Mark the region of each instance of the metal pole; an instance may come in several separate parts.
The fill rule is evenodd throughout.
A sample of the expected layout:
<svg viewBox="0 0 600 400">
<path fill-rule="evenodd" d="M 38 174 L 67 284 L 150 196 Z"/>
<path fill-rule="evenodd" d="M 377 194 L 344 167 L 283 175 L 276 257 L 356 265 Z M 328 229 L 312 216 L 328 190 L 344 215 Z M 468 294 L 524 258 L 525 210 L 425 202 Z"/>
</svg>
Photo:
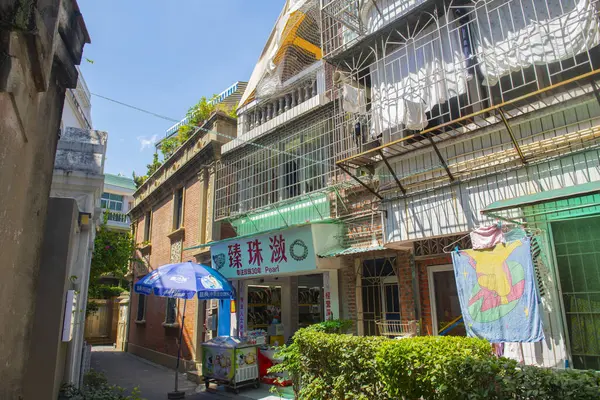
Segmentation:
<svg viewBox="0 0 600 400">
<path fill-rule="evenodd" d="M 187 299 L 184 299 L 183 313 L 182 315 L 180 331 L 179 342 L 177 360 L 176 364 L 175 377 L 175 386 L 174 391 L 177 392 L 178 390 L 178 375 L 180 362 L 181 352 L 182 342 L 184 327 L 185 315 Z"/>
</svg>

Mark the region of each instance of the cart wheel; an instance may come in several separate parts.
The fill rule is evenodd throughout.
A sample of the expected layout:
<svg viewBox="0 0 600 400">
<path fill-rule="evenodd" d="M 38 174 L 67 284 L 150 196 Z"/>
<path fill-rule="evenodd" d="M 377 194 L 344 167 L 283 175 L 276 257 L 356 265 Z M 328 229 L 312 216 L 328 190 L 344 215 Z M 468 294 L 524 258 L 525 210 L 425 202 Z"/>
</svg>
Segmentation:
<svg viewBox="0 0 600 400">
<path fill-rule="evenodd" d="M 257 389 L 260 387 L 260 382 L 258 381 L 256 381 L 253 386 L 256 390 Z"/>
<path fill-rule="evenodd" d="M 236 387 L 235 389 L 234 387 L 234 392 L 236 395 L 240 393 L 240 389 Z"/>
</svg>

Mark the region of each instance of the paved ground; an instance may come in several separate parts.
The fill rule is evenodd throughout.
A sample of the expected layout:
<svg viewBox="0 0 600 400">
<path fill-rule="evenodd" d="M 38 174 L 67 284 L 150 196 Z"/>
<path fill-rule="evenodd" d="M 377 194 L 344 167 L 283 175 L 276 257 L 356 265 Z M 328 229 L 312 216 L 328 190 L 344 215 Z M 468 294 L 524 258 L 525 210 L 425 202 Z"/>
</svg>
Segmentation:
<svg viewBox="0 0 600 400">
<path fill-rule="evenodd" d="M 166 400 L 168 392 L 173 390 L 174 384 L 174 371 L 152 363 L 128 353 L 118 352 L 111 346 L 95 346 L 92 351 L 91 366 L 94 370 L 103 372 L 111 383 L 130 390 L 137 386 L 141 391 L 142 397 L 148 400 Z M 239 396 L 221 389 L 217 391 L 206 392 L 203 385 L 197 385 L 187 380 L 184 374 L 179 375 L 179 390 L 186 391 L 186 399 L 193 400 L 226 399 L 253 400 L 276 400 L 281 398 L 270 395 L 268 388 L 263 385 L 259 390 L 252 389 L 244 390 Z"/>
</svg>

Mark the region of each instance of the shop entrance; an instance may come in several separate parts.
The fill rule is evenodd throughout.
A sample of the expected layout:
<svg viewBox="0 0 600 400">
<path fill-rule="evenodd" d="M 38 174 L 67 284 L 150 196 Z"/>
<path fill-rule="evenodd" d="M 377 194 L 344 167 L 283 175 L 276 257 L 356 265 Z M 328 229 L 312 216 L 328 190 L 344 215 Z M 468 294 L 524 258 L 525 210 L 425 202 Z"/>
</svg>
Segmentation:
<svg viewBox="0 0 600 400">
<path fill-rule="evenodd" d="M 566 320 L 574 368 L 600 370 L 600 217 L 590 217 L 558 222 L 553 222 L 551 226 Z"/>
<path fill-rule="evenodd" d="M 436 335 L 443 329 L 452 323 L 461 316 L 461 312 L 454 273 L 452 265 L 441 265 L 439 266 L 432 266 L 428 268 L 429 291 L 431 308 L 433 334 Z M 445 334 L 449 336 L 466 336 L 466 331 L 463 323 L 457 325 Z"/>
</svg>

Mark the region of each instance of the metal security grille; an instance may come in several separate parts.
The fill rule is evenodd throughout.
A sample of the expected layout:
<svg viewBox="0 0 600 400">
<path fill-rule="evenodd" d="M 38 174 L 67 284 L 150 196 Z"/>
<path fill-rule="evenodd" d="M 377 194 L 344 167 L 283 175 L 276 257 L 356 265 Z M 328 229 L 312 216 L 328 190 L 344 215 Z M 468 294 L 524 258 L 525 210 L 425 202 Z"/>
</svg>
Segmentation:
<svg viewBox="0 0 600 400">
<path fill-rule="evenodd" d="M 396 257 L 377 258 L 376 259 L 364 260 L 362 266 L 360 273 L 361 277 L 363 328 L 363 335 L 379 335 L 380 333 L 377 328 L 376 321 L 387 320 L 401 320 L 400 307 L 400 297 L 397 274 Z"/>
<path fill-rule="evenodd" d="M 323 32 L 323 38 L 336 37 L 335 29 L 355 32 L 345 18 L 350 14 L 359 17 L 364 39 L 346 51 L 328 60 L 336 67 L 334 96 L 341 99 L 336 105 L 338 129 L 355 132 L 360 138 L 360 153 L 337 163 L 348 170 L 363 170 L 365 166 L 380 165 L 380 172 L 387 172 L 386 168 L 395 171 L 381 175 L 380 191 L 399 190 L 404 193 L 429 188 L 458 179 L 470 178 L 496 167 L 526 162 L 598 144 L 598 129 L 586 129 L 560 136 L 559 140 L 521 137 L 520 127 L 511 126 L 511 119 L 592 93 L 595 86 L 588 83 L 598 78 L 600 30 L 596 0 L 490 0 L 468 1 L 432 2 L 369 1 L 334 0 L 323 3 L 323 18 L 336 20 L 336 24 L 322 23 L 323 30 L 335 25 L 334 33 Z M 436 144 L 490 126 L 503 132 L 494 152 L 472 159 Z M 425 162 L 407 167 L 407 154 L 433 147 L 436 151 Z M 342 34 L 342 38 L 352 44 L 355 36 Z M 569 130 L 573 123 L 567 122 L 564 127 Z M 342 10 L 340 16 L 329 10 Z M 357 12 L 348 12 L 359 4 Z"/>
<path fill-rule="evenodd" d="M 600 216 L 552 223 L 552 230 L 564 305 L 573 363 L 573 367 L 584 369 L 600 369 Z"/>
<path fill-rule="evenodd" d="M 217 165 L 215 216 L 217 220 L 232 217 L 254 210 L 266 208 L 280 202 L 296 198 L 320 191 L 327 190 L 344 176 L 335 167 L 335 161 L 347 156 L 351 147 L 352 137 L 334 129 L 332 106 L 327 106 L 254 142 L 246 144 L 243 148 L 226 154 Z"/>
</svg>

